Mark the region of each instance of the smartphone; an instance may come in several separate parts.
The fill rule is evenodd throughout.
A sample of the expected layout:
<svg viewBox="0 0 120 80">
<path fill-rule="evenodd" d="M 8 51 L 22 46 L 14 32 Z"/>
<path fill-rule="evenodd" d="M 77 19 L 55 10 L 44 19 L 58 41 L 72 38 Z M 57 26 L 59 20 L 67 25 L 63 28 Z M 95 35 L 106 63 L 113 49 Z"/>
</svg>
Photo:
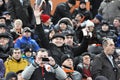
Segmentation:
<svg viewBox="0 0 120 80">
<path fill-rule="evenodd" d="M 49 62 L 49 58 L 42 58 L 42 61 L 45 62 Z"/>
</svg>

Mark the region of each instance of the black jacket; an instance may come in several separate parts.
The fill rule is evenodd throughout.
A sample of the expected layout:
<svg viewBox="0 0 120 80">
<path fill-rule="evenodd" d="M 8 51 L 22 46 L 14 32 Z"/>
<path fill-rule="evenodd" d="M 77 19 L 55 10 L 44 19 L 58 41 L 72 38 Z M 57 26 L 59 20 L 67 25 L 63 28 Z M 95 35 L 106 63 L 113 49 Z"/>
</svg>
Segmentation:
<svg viewBox="0 0 120 80">
<path fill-rule="evenodd" d="M 87 51 L 88 46 L 88 42 L 89 38 L 88 37 L 84 37 L 82 43 L 81 41 L 81 45 L 77 47 L 71 47 L 67 45 L 64 45 L 60 47 L 58 47 L 54 44 L 53 43 L 49 43 L 49 42 L 45 36 L 44 31 L 41 24 L 39 26 L 38 24 L 35 31 L 38 33 L 38 36 L 40 39 L 42 43 L 43 46 L 44 44 L 44 48 L 48 49 L 50 53 L 50 54 L 55 60 L 57 64 L 61 65 L 61 56 L 64 54 L 69 54 L 74 57 L 80 55 L 84 52 Z"/>
<path fill-rule="evenodd" d="M 23 6 L 20 1 L 21 0 L 9 0 L 7 4 L 7 8 L 10 13 L 13 20 L 16 19 L 21 19 L 23 22 L 23 26 L 26 27 L 26 26 L 31 27 L 32 25 L 32 29 L 34 24 L 35 26 L 35 19 L 33 10 L 30 4 L 30 1 L 28 0 L 23 0 Z"/>
<path fill-rule="evenodd" d="M 52 21 L 54 25 L 57 24 L 57 23 L 61 18 L 66 17 L 71 18 L 70 8 L 67 3 L 60 3 L 56 8 L 55 12 L 54 13 Z"/>
</svg>

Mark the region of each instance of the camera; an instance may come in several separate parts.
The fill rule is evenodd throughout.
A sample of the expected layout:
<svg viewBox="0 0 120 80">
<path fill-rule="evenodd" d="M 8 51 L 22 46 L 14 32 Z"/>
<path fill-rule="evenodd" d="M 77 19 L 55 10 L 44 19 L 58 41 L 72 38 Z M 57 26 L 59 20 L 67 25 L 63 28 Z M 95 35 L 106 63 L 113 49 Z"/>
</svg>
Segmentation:
<svg viewBox="0 0 120 80">
<path fill-rule="evenodd" d="M 45 62 L 49 62 L 50 61 L 49 58 L 42 58 L 42 61 Z"/>
</svg>

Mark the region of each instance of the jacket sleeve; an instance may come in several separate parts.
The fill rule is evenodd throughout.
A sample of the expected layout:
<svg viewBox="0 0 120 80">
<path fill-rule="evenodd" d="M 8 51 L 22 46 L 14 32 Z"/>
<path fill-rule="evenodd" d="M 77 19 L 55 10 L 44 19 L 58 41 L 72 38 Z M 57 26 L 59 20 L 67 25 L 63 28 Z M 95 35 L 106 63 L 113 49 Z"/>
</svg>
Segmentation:
<svg viewBox="0 0 120 80">
<path fill-rule="evenodd" d="M 38 36 L 41 41 L 43 48 L 49 49 L 49 41 L 46 37 L 43 29 L 42 24 L 38 25 L 36 25 L 36 27 L 35 32 L 36 32 Z"/>
<path fill-rule="evenodd" d="M 84 36 L 80 46 L 76 47 L 73 47 L 72 50 L 74 54 L 74 56 L 78 56 L 82 54 L 82 53 L 87 51 L 89 38 L 88 36 Z"/>
<path fill-rule="evenodd" d="M 0 78 L 3 78 L 5 73 L 5 69 L 4 64 L 2 59 L 0 59 Z"/>
<path fill-rule="evenodd" d="M 58 66 L 58 67 L 53 70 L 55 70 L 56 78 L 59 80 L 65 80 L 67 77 L 66 73 L 64 72 L 60 66 Z"/>
<path fill-rule="evenodd" d="M 25 69 L 22 73 L 22 78 L 26 80 L 29 80 L 31 77 L 33 73 L 37 67 L 36 67 L 32 64 L 29 65 L 29 66 L 25 68 Z"/>
<path fill-rule="evenodd" d="M 8 0 L 7 7 L 7 8 L 11 15 L 12 19 L 16 19 L 15 9 L 14 2 L 13 0 Z"/>
<path fill-rule="evenodd" d="M 102 67 L 102 62 L 100 58 L 101 57 L 97 55 L 91 64 L 91 70 L 90 68 L 92 75 L 92 76 L 94 80 L 96 76 L 100 76 L 101 75 Z"/>
</svg>

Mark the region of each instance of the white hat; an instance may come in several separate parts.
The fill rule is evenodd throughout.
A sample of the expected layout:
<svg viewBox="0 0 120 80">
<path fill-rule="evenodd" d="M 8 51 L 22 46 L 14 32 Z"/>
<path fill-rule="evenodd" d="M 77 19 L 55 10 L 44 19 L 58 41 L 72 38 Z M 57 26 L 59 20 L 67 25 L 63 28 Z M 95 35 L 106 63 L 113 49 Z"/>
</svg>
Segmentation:
<svg viewBox="0 0 120 80">
<path fill-rule="evenodd" d="M 86 22 L 86 26 L 94 26 L 94 23 L 92 21 L 88 20 Z"/>
</svg>

